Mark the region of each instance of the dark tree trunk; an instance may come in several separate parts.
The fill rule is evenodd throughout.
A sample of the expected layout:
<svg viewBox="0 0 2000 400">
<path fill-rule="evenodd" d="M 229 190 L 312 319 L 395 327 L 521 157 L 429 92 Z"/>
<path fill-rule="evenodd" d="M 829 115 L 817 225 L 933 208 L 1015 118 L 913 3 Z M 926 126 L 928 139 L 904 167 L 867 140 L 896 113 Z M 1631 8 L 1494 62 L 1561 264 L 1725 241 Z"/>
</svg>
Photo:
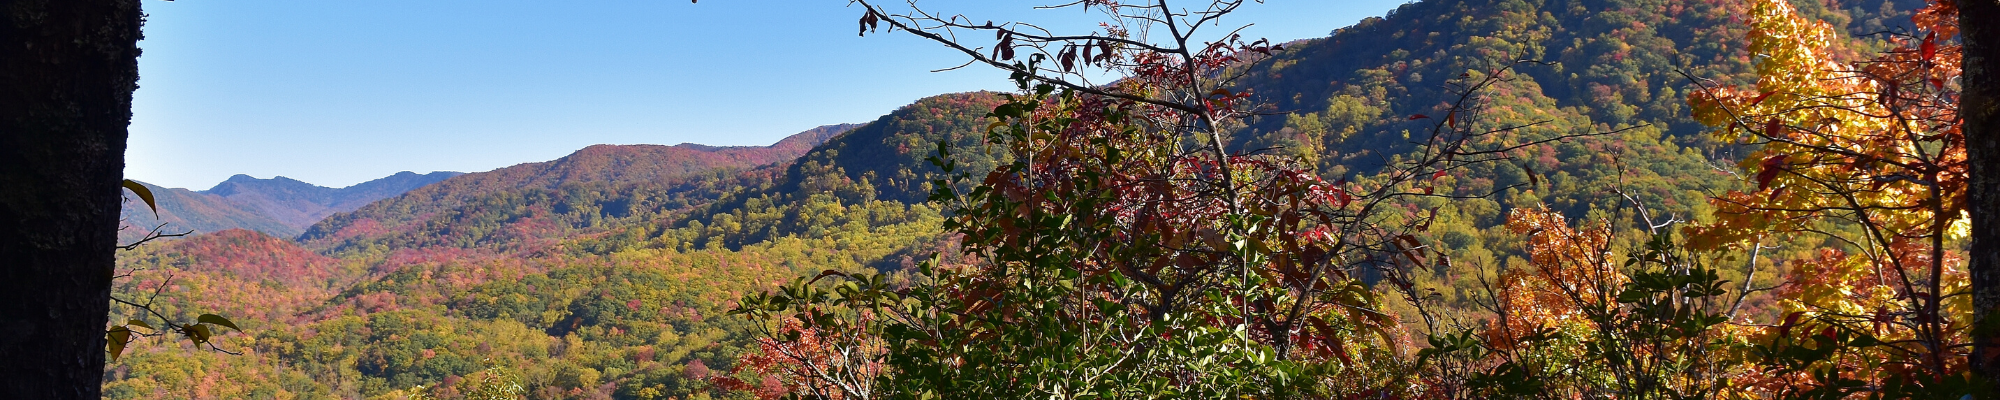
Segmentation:
<svg viewBox="0 0 2000 400">
<path fill-rule="evenodd" d="M 1990 389 L 2000 389 L 2000 74 L 2000 27 L 2000 0 L 1961 0 L 1959 17 L 1964 53 L 1960 111 L 1966 136 L 1970 181 L 1967 195 L 1972 228 L 1969 267 L 1975 314 L 1974 345 L 1970 367 L 1988 383 Z"/>
<path fill-rule="evenodd" d="M 139 0 L 0 0 L 0 399 L 96 399 L 100 397 L 110 285 L 121 198 L 121 180 L 132 96 L 136 87 L 141 17 Z"/>
</svg>

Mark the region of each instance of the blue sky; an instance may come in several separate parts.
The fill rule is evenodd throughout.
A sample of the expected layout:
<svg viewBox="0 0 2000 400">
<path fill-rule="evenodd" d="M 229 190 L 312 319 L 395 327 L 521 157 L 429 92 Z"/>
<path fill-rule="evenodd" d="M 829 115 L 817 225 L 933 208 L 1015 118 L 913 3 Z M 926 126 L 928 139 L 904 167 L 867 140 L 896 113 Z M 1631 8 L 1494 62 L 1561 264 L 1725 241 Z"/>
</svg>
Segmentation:
<svg viewBox="0 0 2000 400">
<path fill-rule="evenodd" d="M 676 0 L 525 1 L 521 0 L 152 0 L 144 3 L 149 16 L 127 161 L 127 177 L 166 186 L 205 189 L 232 175 L 283 176 L 336 188 L 404 171 L 479 171 L 557 158 L 591 144 L 658 144 L 763 145 L 818 125 L 870 121 L 916 99 L 939 93 L 1010 89 L 1004 74 L 978 68 L 932 73 L 964 62 L 949 50 L 906 34 L 855 35 L 859 11 L 842 0 L 710 0 L 697 4 Z M 1254 23 L 1245 36 L 1287 40 L 1320 36 L 1369 16 L 1379 16 L 1406 0 L 1270 0 L 1246 5 L 1231 23 Z M 919 4 L 980 19 L 1036 21 L 1047 27 L 1089 30 L 1099 18 L 1079 11 L 1035 11 L 1028 8 L 1057 1 L 929 0 Z"/>
</svg>

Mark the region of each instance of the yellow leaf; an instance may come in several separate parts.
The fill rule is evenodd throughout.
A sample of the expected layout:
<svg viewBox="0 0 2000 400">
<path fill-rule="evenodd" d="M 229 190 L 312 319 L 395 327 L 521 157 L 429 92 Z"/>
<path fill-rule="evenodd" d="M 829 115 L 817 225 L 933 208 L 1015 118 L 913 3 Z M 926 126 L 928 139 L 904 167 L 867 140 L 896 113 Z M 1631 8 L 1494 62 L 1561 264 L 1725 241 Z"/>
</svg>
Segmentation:
<svg viewBox="0 0 2000 400">
<path fill-rule="evenodd" d="M 156 218 L 158 217 L 158 212 L 155 198 L 150 189 L 144 185 L 129 179 L 125 179 L 122 183 L 123 187 L 135 193 L 154 213 Z"/>
<path fill-rule="evenodd" d="M 121 326 L 112 328 L 107 333 L 107 352 L 111 361 L 117 361 L 126 347 L 130 340 L 131 332 L 128 328 Z"/>
</svg>

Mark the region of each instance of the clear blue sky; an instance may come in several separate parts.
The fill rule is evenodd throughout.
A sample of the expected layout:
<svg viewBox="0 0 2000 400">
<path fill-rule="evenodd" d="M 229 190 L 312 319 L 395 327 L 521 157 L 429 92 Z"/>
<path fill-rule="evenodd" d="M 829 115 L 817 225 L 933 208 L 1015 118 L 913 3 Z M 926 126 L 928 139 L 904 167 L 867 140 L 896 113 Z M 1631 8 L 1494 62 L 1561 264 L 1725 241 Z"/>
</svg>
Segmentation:
<svg viewBox="0 0 2000 400">
<path fill-rule="evenodd" d="M 557 158 L 590 144 L 658 144 L 763 145 L 818 125 L 872 120 L 918 98 L 941 93 L 1010 88 L 1004 74 L 978 68 L 939 73 L 927 72 L 964 62 L 950 50 L 905 34 L 855 35 L 859 11 L 842 0 L 710 0 L 695 4 L 678 0 L 527 1 L 523 0 L 145 0 L 148 15 L 127 165 L 128 177 L 165 186 L 205 189 L 234 174 L 286 177 L 337 188 L 403 171 L 479 171 Z M 1270 0 L 1246 6 L 1233 23 L 1256 23 L 1245 34 L 1280 41 L 1321 36 L 1369 16 L 1379 16 L 1406 0 Z M 930 0 L 919 4 L 980 19 L 1041 21 L 1045 27 L 1090 30 L 1099 16 L 1078 11 L 1030 11 L 1029 6 L 1068 1 Z"/>
</svg>

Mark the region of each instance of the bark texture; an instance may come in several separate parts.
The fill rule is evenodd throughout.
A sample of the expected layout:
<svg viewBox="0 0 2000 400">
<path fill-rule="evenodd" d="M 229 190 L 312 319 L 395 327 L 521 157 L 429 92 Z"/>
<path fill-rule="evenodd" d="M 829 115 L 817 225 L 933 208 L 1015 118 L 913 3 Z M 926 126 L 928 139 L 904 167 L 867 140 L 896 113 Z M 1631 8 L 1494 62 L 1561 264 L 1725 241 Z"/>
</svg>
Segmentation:
<svg viewBox="0 0 2000 400">
<path fill-rule="evenodd" d="M 1972 228 L 1969 267 L 1975 314 L 1974 347 L 1970 365 L 1992 389 L 2000 388 L 2000 75 L 2000 34 L 2000 0 L 1961 0 L 1959 17 L 1964 53 L 1960 113 L 1968 145 L 1967 153 L 1970 170 L 1968 198 Z"/>
<path fill-rule="evenodd" d="M 100 397 L 110 285 L 121 197 L 121 180 L 132 96 L 137 86 L 137 61 L 142 15 L 138 0 L 0 0 L 0 399 L 96 399 Z"/>
</svg>

